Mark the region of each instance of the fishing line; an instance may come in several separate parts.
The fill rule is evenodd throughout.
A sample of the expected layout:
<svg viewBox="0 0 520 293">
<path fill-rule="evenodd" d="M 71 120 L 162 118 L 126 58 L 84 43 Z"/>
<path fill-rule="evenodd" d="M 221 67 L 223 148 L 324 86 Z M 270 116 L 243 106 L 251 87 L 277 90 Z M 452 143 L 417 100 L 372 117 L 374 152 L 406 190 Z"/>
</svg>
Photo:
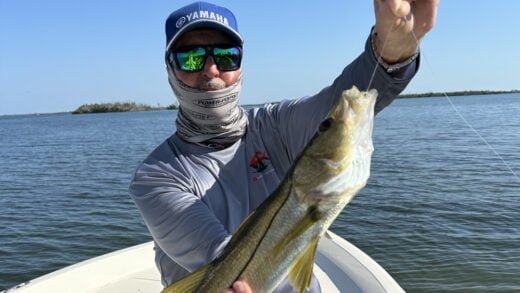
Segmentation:
<svg viewBox="0 0 520 293">
<path fill-rule="evenodd" d="M 520 182 L 520 177 L 495 149 L 465 118 L 459 110 L 455 106 L 450 98 L 447 93 L 443 91 L 443 95 L 449 103 L 453 109 L 467 126 L 483 141 L 502 162 L 516 179 Z M 438 80 L 434 73 L 430 64 L 424 55 L 424 52 L 421 52 L 422 58 L 426 64 L 430 72 L 434 78 L 434 80 Z M 412 35 L 416 42 L 419 46 L 419 41 L 414 31 L 412 29 Z"/>
<path fill-rule="evenodd" d="M 367 91 L 369 90 L 371 86 L 380 63 L 381 63 L 382 59 L 382 52 L 384 52 L 389 36 L 393 31 L 395 29 L 395 25 L 392 25 L 390 32 L 387 35 L 383 41 L 383 45 L 381 49 L 381 55 L 380 53 L 378 57 L 377 55 L 377 61 L 374 67 L 368 86 L 366 90 Z M 374 43 L 375 45 L 375 40 L 371 40 L 371 45 L 372 47 Z M 376 36 L 371 33 L 371 38 L 375 37 Z M 373 50 L 374 52 L 374 48 L 372 48 Z M 376 27 L 372 28 L 375 29 L 375 28 Z"/>
</svg>

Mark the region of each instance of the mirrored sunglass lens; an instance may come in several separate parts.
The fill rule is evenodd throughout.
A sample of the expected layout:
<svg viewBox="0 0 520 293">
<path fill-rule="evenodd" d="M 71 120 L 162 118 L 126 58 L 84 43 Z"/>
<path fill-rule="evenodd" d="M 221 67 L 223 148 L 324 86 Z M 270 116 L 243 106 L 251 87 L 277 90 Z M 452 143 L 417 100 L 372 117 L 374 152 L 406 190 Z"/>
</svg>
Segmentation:
<svg viewBox="0 0 520 293">
<path fill-rule="evenodd" d="M 221 70 L 234 70 L 238 69 L 240 63 L 241 57 L 241 53 L 239 47 L 233 47 L 229 48 L 213 48 L 213 54 L 215 58 L 215 61 Z"/>
<path fill-rule="evenodd" d="M 176 56 L 180 69 L 184 71 L 198 71 L 203 67 L 206 55 L 206 52 L 204 48 L 196 48 L 186 52 L 176 52 Z"/>
</svg>

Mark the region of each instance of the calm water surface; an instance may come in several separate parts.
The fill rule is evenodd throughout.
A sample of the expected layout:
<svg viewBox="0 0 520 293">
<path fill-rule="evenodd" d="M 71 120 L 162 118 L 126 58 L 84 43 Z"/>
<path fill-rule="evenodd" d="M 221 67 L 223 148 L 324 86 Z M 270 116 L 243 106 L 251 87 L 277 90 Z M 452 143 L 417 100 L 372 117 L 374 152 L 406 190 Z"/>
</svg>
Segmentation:
<svg viewBox="0 0 520 293">
<path fill-rule="evenodd" d="M 332 230 L 356 245 L 377 261 L 409 292 L 520 292 L 520 181 L 497 156 L 463 121 L 444 98 L 399 99 L 377 117 L 374 137 L 375 151 L 369 184 L 344 211 L 334 224 Z M 0 117 L 0 290 L 71 264 L 102 254 L 150 240 L 150 236 L 127 192 L 128 183 L 136 166 L 151 150 L 174 131 L 175 111 L 75 115 L 65 114 Z M 453 102 L 465 118 L 507 162 L 517 175 L 520 171 L 520 95 L 453 97 Z"/>
</svg>

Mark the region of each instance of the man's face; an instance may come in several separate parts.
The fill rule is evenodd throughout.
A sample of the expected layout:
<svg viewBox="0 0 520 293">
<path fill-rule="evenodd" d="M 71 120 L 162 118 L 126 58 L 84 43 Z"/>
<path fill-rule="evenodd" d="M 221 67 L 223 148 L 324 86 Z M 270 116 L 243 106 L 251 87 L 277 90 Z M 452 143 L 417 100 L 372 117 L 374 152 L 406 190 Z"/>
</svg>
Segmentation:
<svg viewBox="0 0 520 293">
<path fill-rule="evenodd" d="M 209 91 L 222 89 L 235 83 L 241 74 L 241 69 L 230 71 L 222 71 L 218 69 L 212 56 L 208 56 L 202 71 L 189 73 L 174 68 L 175 74 L 180 81 L 189 86 L 201 90 Z M 198 45 L 221 45 L 226 44 L 233 45 L 234 43 L 232 39 L 220 31 L 208 29 L 201 29 L 188 32 L 182 35 L 172 48 L 174 49 L 182 47 Z"/>
</svg>

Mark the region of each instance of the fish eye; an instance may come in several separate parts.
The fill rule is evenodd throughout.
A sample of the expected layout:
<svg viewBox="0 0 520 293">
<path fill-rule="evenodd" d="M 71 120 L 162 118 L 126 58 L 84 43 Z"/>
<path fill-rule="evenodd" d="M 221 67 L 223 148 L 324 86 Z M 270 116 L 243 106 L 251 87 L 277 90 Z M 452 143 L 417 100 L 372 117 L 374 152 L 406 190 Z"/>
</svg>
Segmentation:
<svg viewBox="0 0 520 293">
<path fill-rule="evenodd" d="M 321 132 L 325 131 L 330 128 L 330 127 L 334 121 L 332 117 L 331 119 L 330 117 L 326 119 L 320 124 L 319 131 Z"/>
</svg>

